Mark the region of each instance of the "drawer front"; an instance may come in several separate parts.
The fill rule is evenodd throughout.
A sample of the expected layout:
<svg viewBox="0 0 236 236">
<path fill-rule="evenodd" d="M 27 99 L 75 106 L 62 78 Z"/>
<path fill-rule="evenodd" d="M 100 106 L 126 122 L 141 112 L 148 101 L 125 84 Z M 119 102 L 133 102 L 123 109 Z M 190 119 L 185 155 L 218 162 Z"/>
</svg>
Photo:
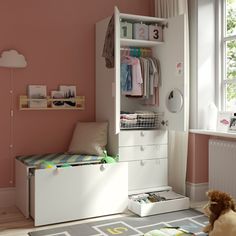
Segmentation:
<svg viewBox="0 0 236 236">
<path fill-rule="evenodd" d="M 167 131 L 157 130 L 132 130 L 128 131 L 121 131 L 119 135 L 119 146 L 125 146 L 142 145 L 161 144 L 167 144 Z"/>
<path fill-rule="evenodd" d="M 119 148 L 119 160 L 122 161 L 126 161 L 152 159 L 163 158 L 167 158 L 167 145 L 165 144 L 161 145 L 146 145 L 128 146 L 124 146 Z"/>
<path fill-rule="evenodd" d="M 123 212 L 127 208 L 128 184 L 128 168 L 127 163 L 123 162 L 124 163 L 108 164 L 100 164 L 70 167 L 53 170 L 49 169 L 35 170 L 34 183 L 34 207 L 33 214 L 34 212 L 35 225 L 42 225 L 55 223 L 98 216 L 119 213 Z"/>
<path fill-rule="evenodd" d="M 129 198 L 128 209 L 142 217 L 142 216 L 146 216 L 164 213 L 170 212 L 187 209 L 190 208 L 190 201 L 188 197 L 184 197 L 184 196 L 181 198 L 179 198 L 171 200 L 157 202 L 144 204 L 141 204 Z"/>
<path fill-rule="evenodd" d="M 146 189 L 148 188 L 152 188 L 164 186 L 167 186 L 167 159 L 154 159 L 152 160 L 133 161 L 128 163 L 128 181 L 129 191 Z"/>
</svg>

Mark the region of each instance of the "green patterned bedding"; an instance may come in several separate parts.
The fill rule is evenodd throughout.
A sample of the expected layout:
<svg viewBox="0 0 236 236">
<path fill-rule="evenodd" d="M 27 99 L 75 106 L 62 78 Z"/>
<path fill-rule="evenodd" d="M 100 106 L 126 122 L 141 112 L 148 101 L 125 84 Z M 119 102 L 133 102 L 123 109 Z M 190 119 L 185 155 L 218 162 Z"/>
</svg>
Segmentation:
<svg viewBox="0 0 236 236">
<path fill-rule="evenodd" d="M 17 159 L 26 165 L 30 167 L 35 167 L 41 163 L 43 161 L 49 161 L 54 163 L 54 164 L 59 166 L 65 164 L 71 164 L 69 165 L 76 164 L 83 164 L 96 163 L 100 163 L 102 158 L 104 158 L 102 156 L 98 156 L 82 155 L 76 154 L 58 153 L 54 153 L 52 154 L 46 154 L 34 155 L 20 156 L 16 157 Z"/>
</svg>

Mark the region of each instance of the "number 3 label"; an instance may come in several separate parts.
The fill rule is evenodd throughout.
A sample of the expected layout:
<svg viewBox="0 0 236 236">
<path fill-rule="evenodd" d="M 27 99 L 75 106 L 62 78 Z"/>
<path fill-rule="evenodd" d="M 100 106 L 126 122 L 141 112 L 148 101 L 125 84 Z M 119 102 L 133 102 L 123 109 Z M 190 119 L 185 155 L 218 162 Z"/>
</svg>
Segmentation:
<svg viewBox="0 0 236 236">
<path fill-rule="evenodd" d="M 159 33 L 158 29 L 154 29 L 153 32 L 153 38 L 155 39 L 159 39 Z"/>
<path fill-rule="evenodd" d="M 150 25 L 149 28 L 149 40 L 154 41 L 160 41 L 161 43 L 162 39 L 162 28 L 163 27 L 159 26 Z"/>
</svg>

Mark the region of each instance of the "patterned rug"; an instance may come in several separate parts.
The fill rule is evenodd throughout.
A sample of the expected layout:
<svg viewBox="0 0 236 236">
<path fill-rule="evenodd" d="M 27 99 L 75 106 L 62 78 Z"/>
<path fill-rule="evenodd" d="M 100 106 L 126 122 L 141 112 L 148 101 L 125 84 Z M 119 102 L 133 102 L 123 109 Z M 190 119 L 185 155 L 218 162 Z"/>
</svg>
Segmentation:
<svg viewBox="0 0 236 236">
<path fill-rule="evenodd" d="M 207 224 L 209 219 L 201 213 L 197 211 L 192 209 L 187 210 L 179 211 L 151 216 L 145 217 L 140 217 L 135 215 L 124 217 L 114 218 L 109 220 L 105 220 L 88 223 L 83 223 L 74 225 L 55 228 L 51 229 L 29 232 L 29 236 L 112 236 L 116 235 L 121 236 L 140 236 L 152 230 L 157 229 L 168 226 L 176 227 L 180 227 L 186 230 L 194 233 L 200 236 L 207 236 L 202 231 L 203 226 Z"/>
</svg>

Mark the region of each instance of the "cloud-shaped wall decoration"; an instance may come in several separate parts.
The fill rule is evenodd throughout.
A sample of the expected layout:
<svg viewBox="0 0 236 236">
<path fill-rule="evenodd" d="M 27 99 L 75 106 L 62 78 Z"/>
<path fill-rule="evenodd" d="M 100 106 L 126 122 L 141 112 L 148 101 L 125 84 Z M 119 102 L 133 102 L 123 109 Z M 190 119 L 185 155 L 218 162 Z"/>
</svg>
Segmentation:
<svg viewBox="0 0 236 236">
<path fill-rule="evenodd" d="M 27 63 L 25 58 L 24 55 L 20 54 L 15 50 L 11 49 L 13 50 L 3 51 L 0 58 L 0 67 L 17 68 L 23 68 L 27 66 Z"/>
</svg>

